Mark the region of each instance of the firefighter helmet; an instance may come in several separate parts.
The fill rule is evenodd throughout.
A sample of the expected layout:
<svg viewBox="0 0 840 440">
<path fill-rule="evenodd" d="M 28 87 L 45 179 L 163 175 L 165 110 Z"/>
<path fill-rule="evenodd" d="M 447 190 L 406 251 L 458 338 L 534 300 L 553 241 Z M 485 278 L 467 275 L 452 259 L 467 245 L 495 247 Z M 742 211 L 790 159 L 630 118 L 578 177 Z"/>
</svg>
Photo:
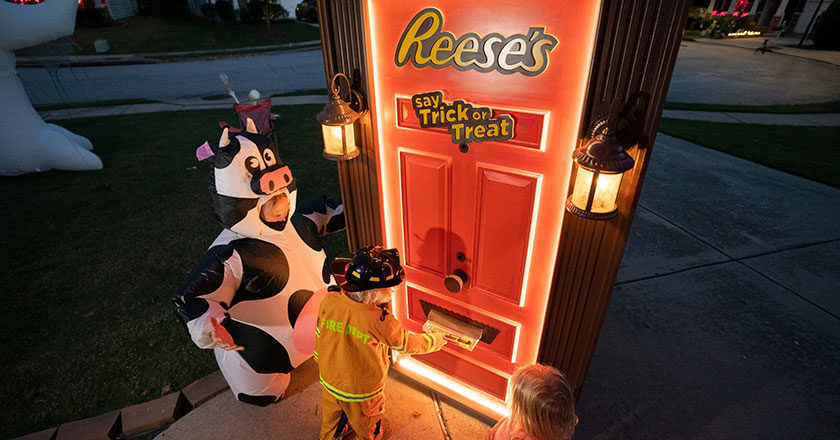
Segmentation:
<svg viewBox="0 0 840 440">
<path fill-rule="evenodd" d="M 345 281 L 340 287 L 346 291 L 358 291 L 396 286 L 402 282 L 404 271 L 400 263 L 398 249 L 385 249 L 380 246 L 369 246 L 358 251 L 345 269 Z"/>
</svg>

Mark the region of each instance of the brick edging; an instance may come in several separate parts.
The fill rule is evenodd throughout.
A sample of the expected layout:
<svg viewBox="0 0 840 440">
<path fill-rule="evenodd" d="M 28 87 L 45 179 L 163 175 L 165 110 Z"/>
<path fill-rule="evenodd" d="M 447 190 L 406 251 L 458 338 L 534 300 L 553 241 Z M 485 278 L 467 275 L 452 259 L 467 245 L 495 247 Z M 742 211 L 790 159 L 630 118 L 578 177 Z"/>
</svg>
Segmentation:
<svg viewBox="0 0 840 440">
<path fill-rule="evenodd" d="M 148 432 L 174 422 L 181 417 L 229 388 L 220 371 L 216 371 L 191 383 L 179 391 L 170 393 L 153 400 L 85 419 L 65 423 L 56 427 L 19 437 L 14 440 L 101 440 L 130 437 Z"/>
</svg>

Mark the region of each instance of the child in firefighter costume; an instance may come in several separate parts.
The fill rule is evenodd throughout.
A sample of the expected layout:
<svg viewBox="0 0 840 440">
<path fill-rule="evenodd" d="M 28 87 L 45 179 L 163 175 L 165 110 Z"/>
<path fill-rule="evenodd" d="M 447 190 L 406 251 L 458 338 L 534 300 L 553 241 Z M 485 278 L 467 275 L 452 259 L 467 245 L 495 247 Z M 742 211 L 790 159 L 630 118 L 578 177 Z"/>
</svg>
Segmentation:
<svg viewBox="0 0 840 440">
<path fill-rule="evenodd" d="M 193 341 L 200 348 L 213 349 L 220 369 L 237 399 L 243 402 L 263 406 L 280 400 L 288 385 L 290 371 L 311 356 L 317 307 L 332 279 L 328 263 L 319 236 L 344 229 L 343 206 L 323 196 L 297 202 L 296 183 L 288 167 L 281 161 L 276 147 L 267 136 L 258 134 L 252 120 L 247 120 L 247 131 L 233 134 L 224 129 L 218 148 L 203 144 L 196 153 L 200 160 L 212 158 L 210 193 L 213 210 L 220 223 L 225 227 L 182 285 L 174 299 L 176 314 L 186 326 Z"/>
<path fill-rule="evenodd" d="M 340 291 L 328 292 L 319 306 L 314 355 L 319 365 L 322 396 L 323 419 L 320 440 L 342 437 L 352 429 L 359 439 L 371 440 L 382 438 L 383 391 L 389 366 L 389 349 L 408 354 L 422 354 L 439 350 L 446 343 L 442 334 L 415 334 L 404 329 L 388 310 L 393 287 L 401 283 L 404 272 L 400 264 L 397 250 L 369 247 L 358 251 L 345 270 L 345 279 Z"/>
</svg>

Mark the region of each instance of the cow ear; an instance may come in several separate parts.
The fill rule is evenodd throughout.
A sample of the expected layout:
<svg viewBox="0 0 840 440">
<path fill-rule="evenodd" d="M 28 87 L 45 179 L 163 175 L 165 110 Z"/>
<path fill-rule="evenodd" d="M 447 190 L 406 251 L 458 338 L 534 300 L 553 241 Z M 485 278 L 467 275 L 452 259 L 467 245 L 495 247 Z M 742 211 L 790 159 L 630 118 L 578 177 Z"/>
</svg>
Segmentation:
<svg viewBox="0 0 840 440">
<path fill-rule="evenodd" d="M 221 137 L 219 141 L 219 148 L 226 147 L 230 142 L 228 129 L 226 126 L 223 131 Z"/>
<path fill-rule="evenodd" d="M 247 126 L 246 130 L 248 133 L 257 134 L 258 132 L 254 122 L 251 118 L 247 118 Z"/>
<path fill-rule="evenodd" d="M 198 147 L 196 151 L 196 156 L 199 161 L 202 161 L 212 156 L 216 153 L 212 149 L 208 142 L 205 143 Z"/>
</svg>

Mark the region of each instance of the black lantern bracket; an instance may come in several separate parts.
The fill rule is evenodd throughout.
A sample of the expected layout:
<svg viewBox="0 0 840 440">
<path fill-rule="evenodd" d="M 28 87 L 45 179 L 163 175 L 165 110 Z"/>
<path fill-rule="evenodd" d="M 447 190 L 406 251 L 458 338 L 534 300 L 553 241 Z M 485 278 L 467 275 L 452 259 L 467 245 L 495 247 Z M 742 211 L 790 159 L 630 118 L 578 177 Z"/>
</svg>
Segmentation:
<svg viewBox="0 0 840 440">
<path fill-rule="evenodd" d="M 339 72 L 334 75 L 330 83 L 330 94 L 336 96 L 340 99 L 346 102 L 351 109 L 358 113 L 359 118 L 363 117 L 367 112 L 368 108 L 366 104 L 366 99 L 364 94 L 358 87 L 354 87 L 350 79 L 343 73 Z M 341 85 L 339 80 L 343 78 L 347 85 L 348 95 L 348 99 L 344 100 L 341 96 Z"/>
<path fill-rule="evenodd" d="M 591 124 L 586 136 L 591 139 L 601 135 L 613 136 L 627 149 L 631 148 L 640 142 L 648 106 L 649 96 L 647 92 L 640 91 L 631 95 L 627 102 L 623 103 L 622 97 L 616 97 L 612 100 L 608 114 L 598 118 Z"/>
</svg>

